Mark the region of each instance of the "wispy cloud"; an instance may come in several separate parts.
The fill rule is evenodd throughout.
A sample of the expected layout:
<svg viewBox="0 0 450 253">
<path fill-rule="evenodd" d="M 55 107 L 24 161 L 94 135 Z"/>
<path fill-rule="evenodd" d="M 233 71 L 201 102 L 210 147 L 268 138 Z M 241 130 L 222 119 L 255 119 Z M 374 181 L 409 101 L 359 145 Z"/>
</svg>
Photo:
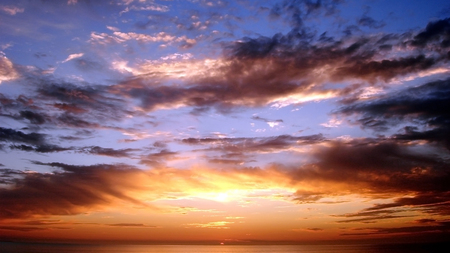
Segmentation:
<svg viewBox="0 0 450 253">
<path fill-rule="evenodd" d="M 79 53 L 77 54 L 73 54 L 69 55 L 64 61 L 61 62 L 64 63 L 74 59 L 82 57 L 84 54 L 85 53 Z"/>
<path fill-rule="evenodd" d="M 8 6 L 4 5 L 0 5 L 0 10 L 10 15 L 16 15 L 18 13 L 22 13 L 24 12 L 24 8 L 19 8 L 21 7 L 6 5 Z"/>
</svg>

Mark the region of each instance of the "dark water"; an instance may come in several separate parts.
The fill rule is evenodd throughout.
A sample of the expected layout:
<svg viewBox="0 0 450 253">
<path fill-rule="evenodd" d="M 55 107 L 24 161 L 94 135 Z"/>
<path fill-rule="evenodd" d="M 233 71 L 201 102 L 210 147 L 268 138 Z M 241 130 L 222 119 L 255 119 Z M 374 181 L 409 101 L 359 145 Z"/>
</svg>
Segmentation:
<svg viewBox="0 0 450 253">
<path fill-rule="evenodd" d="M 441 252 L 450 253 L 450 248 L 448 243 L 434 244 L 395 244 L 387 245 L 378 244 L 354 245 L 244 245 L 148 245 L 90 245 L 68 244 L 43 244 L 0 242 L 0 252 L 3 253 L 96 253 L 321 253 L 330 252 L 353 253 L 426 253 Z"/>
</svg>

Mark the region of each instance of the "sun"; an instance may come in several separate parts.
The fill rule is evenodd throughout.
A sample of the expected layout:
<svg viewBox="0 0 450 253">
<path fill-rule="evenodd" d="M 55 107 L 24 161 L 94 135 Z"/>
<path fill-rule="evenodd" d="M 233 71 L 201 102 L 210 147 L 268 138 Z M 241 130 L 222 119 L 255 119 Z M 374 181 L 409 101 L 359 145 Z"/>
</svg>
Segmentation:
<svg viewBox="0 0 450 253">
<path fill-rule="evenodd" d="M 224 192 L 220 192 L 220 193 L 215 194 L 213 197 L 214 200 L 220 202 L 228 202 L 230 199 L 230 195 L 228 193 Z"/>
</svg>

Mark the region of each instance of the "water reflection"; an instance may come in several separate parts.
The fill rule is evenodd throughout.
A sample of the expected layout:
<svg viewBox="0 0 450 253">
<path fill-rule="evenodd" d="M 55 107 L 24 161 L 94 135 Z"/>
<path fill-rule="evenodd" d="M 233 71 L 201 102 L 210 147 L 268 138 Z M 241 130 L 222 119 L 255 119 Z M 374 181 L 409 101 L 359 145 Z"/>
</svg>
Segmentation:
<svg viewBox="0 0 450 253">
<path fill-rule="evenodd" d="M 328 252 L 351 253 L 401 253 L 450 252 L 449 243 L 433 244 L 398 244 L 384 245 L 380 244 L 352 245 L 90 245 L 68 244 L 39 244 L 17 243 L 6 242 L 8 243 L 0 243 L 0 248 L 2 253 L 93 253 L 167 253 L 270 253 L 323 253 Z"/>
</svg>

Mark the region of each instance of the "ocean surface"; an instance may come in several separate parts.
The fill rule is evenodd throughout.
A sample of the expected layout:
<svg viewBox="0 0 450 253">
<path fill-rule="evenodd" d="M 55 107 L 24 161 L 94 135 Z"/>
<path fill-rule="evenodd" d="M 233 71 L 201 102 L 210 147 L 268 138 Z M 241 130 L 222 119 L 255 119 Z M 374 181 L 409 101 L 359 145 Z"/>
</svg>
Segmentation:
<svg viewBox="0 0 450 253">
<path fill-rule="evenodd" d="M 443 244 L 380 244 L 346 245 L 101 245 L 85 244 L 87 245 L 73 244 L 27 243 L 0 242 L 0 252 L 3 253 L 322 253 L 329 252 L 352 253 L 419 253 L 450 252 L 449 243 Z"/>
</svg>

